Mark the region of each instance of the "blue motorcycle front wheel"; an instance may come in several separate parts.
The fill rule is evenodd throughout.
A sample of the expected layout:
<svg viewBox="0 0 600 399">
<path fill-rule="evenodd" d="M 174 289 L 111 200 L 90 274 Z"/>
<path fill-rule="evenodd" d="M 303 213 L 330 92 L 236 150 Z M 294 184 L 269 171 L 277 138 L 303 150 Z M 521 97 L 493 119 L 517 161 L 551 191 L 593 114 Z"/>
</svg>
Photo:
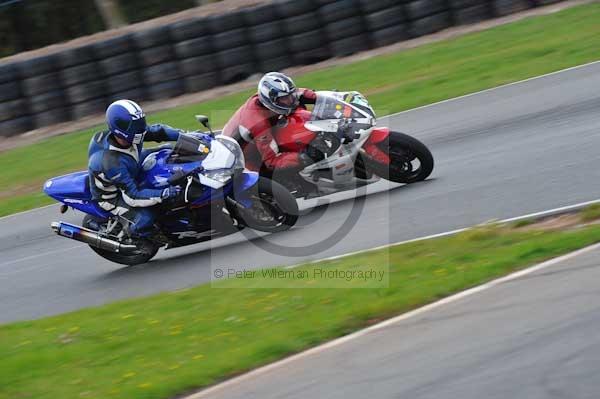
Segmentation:
<svg viewBox="0 0 600 399">
<path fill-rule="evenodd" d="M 251 206 L 245 208 L 241 206 L 236 206 L 235 213 L 237 218 L 243 225 L 258 231 L 274 233 L 287 230 L 294 226 L 297 221 L 299 213 L 298 206 L 296 200 L 289 191 L 280 184 L 272 180 L 261 176 L 255 186 L 246 194 L 251 201 Z"/>
</svg>

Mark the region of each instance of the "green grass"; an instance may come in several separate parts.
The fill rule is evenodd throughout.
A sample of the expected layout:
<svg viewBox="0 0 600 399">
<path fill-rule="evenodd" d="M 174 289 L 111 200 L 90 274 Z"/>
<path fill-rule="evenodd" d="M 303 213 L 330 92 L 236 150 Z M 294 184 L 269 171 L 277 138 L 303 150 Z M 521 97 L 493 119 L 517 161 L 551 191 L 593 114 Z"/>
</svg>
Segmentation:
<svg viewBox="0 0 600 399">
<path fill-rule="evenodd" d="M 347 289 L 365 286 L 357 281 L 345 282 L 347 288 L 316 288 L 320 283 L 313 278 L 279 280 L 279 288 L 255 288 L 273 283 L 261 278 L 227 281 L 140 299 L 129 300 L 36 321 L 21 322 L 0 326 L 0 399 L 31 398 L 122 398 L 126 399 L 169 398 L 210 384 L 350 332 L 379 320 L 398 314 L 529 265 L 582 247 L 600 240 L 600 225 L 593 226 L 563 231 L 522 231 L 508 227 L 484 226 L 455 236 L 397 246 L 314 265 L 303 266 L 299 270 L 311 273 L 316 267 L 331 270 L 354 270 L 358 267 L 371 268 L 386 272 L 386 283 L 370 289 Z M 222 288 L 229 285 L 251 288 Z"/>
<path fill-rule="evenodd" d="M 580 216 L 581 220 L 584 222 L 588 222 L 594 220 L 596 220 L 600 218 L 600 204 L 592 204 L 587 207 L 581 211 Z"/>
<path fill-rule="evenodd" d="M 591 4 L 568 9 L 551 15 L 536 17 L 487 30 L 397 53 L 377 57 L 347 65 L 298 76 L 298 85 L 319 89 L 359 90 L 367 94 L 379 115 L 403 110 L 592 61 L 597 60 L 600 46 L 600 4 Z M 86 167 L 86 145 L 94 129 L 49 139 L 33 145 L 0 153 L 0 216 L 50 203 L 50 199 L 38 194 L 44 179 Z M 211 115 L 214 126 L 221 126 L 252 91 L 246 91 L 214 100 L 157 113 L 149 119 L 188 129 L 197 128 L 193 115 L 199 113 Z"/>
</svg>

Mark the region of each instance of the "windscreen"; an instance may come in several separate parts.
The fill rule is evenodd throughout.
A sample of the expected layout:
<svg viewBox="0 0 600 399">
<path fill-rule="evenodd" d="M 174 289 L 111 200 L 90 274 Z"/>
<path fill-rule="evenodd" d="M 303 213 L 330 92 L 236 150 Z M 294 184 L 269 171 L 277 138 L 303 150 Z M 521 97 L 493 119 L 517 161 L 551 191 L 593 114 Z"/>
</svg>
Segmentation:
<svg viewBox="0 0 600 399">
<path fill-rule="evenodd" d="M 210 147 L 210 142 L 185 134 L 180 134 L 178 139 L 173 149 L 174 153 L 182 156 L 201 155 L 205 155 L 209 153 Z"/>
<path fill-rule="evenodd" d="M 317 95 L 317 99 L 312 114 L 312 120 L 323 120 L 349 118 L 365 118 L 367 114 L 374 117 L 374 113 L 365 98 L 358 93 L 340 93 L 340 97 L 343 97 L 345 101 L 332 95 Z M 359 108 L 366 113 L 359 112 L 355 107 Z"/>
</svg>

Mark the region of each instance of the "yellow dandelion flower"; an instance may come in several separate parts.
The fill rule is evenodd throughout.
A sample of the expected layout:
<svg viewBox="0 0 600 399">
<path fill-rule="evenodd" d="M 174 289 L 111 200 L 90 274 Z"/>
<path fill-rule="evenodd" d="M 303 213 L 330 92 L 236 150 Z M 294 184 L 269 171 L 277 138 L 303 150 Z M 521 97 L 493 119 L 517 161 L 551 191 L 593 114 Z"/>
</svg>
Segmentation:
<svg viewBox="0 0 600 399">
<path fill-rule="evenodd" d="M 204 358 L 204 355 L 200 354 L 193 356 L 193 360 L 198 360 Z"/>
<path fill-rule="evenodd" d="M 137 374 L 134 372 L 129 372 L 125 374 L 124 373 L 123 378 L 130 378 L 135 376 Z"/>
<path fill-rule="evenodd" d="M 151 387 L 153 385 L 150 383 L 143 383 L 138 385 L 139 388 L 144 389 Z"/>
</svg>

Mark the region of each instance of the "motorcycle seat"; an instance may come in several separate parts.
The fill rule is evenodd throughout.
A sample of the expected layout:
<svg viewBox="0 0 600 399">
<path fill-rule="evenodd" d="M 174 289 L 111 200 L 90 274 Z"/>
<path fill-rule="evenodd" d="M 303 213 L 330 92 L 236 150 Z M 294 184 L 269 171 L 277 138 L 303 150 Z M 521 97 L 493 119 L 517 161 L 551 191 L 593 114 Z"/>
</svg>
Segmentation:
<svg viewBox="0 0 600 399">
<path fill-rule="evenodd" d="M 91 198 L 88 175 L 88 171 L 80 171 L 51 179 L 46 183 L 45 190 L 47 194 L 56 198 L 56 196 L 67 198 L 87 200 Z M 50 185 L 47 184 L 51 181 Z"/>
</svg>

